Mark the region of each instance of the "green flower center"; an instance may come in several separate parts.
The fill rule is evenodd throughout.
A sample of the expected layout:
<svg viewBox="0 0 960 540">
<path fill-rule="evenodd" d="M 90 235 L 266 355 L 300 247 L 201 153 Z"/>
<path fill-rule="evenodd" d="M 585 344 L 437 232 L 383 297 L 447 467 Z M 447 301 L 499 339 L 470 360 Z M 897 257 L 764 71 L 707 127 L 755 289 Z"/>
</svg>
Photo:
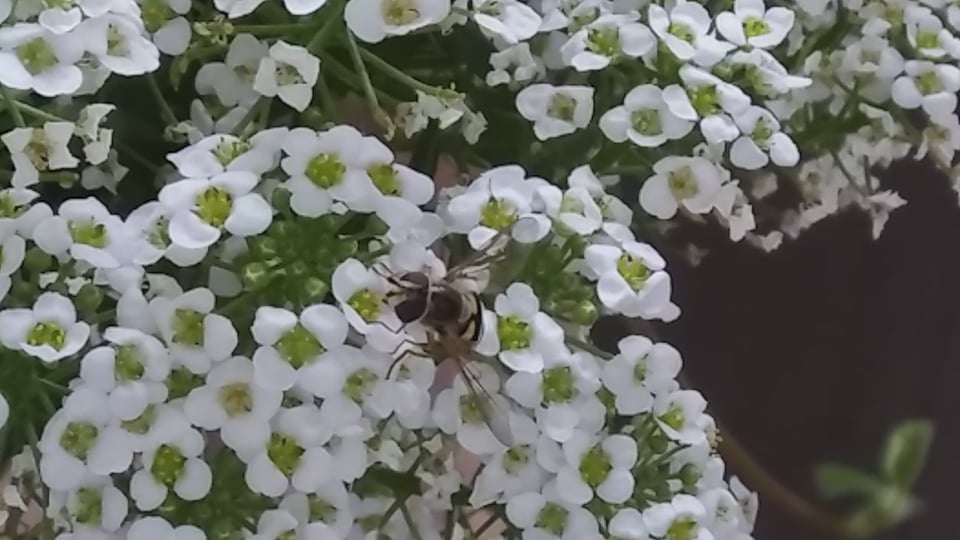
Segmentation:
<svg viewBox="0 0 960 540">
<path fill-rule="evenodd" d="M 666 536 L 666 540 L 693 540 L 697 531 L 698 524 L 693 518 L 680 518 L 673 522 L 668 529 Z"/>
<path fill-rule="evenodd" d="M 679 199 L 686 199 L 691 198 L 699 193 L 699 188 L 691 170 L 689 166 L 683 166 L 668 174 L 668 187 L 675 197 Z"/>
<path fill-rule="evenodd" d="M 501 231 L 513 225 L 517 220 L 517 215 L 516 211 L 510 203 L 504 200 L 491 198 L 486 202 L 481 210 L 480 217 L 480 224 L 500 232 Z"/>
<path fill-rule="evenodd" d="M 71 237 L 75 243 L 82 244 L 101 249 L 107 247 L 107 234 L 105 225 L 91 221 L 85 221 L 79 222 L 75 221 L 69 223 L 68 227 Z"/>
<path fill-rule="evenodd" d="M 370 322 L 374 321 L 378 318 L 381 311 L 382 299 L 379 294 L 369 289 L 363 289 L 353 294 L 347 302 L 365 321 Z"/>
<path fill-rule="evenodd" d="M 346 172 L 346 168 L 336 155 L 323 153 L 315 156 L 308 162 L 305 172 L 305 174 L 313 184 L 322 189 L 328 189 L 333 187 L 341 182 Z"/>
<path fill-rule="evenodd" d="M 129 49 L 126 38 L 118 27 L 113 24 L 109 24 L 107 31 L 107 53 L 111 56 L 120 57 L 127 56 L 129 52 Z"/>
<path fill-rule="evenodd" d="M 508 449 L 503 458 L 503 466 L 506 471 L 511 474 L 514 474 L 518 472 L 530 462 L 530 447 L 525 445 L 521 446 L 515 446 Z"/>
<path fill-rule="evenodd" d="M 329 524 L 336 520 L 337 512 L 336 508 L 326 500 L 316 495 L 310 495 L 308 499 L 310 520 L 312 522 L 318 521 Z"/>
<path fill-rule="evenodd" d="M 209 187 L 196 197 L 196 212 L 202 221 L 215 228 L 221 228 L 230 215 L 232 208 L 232 197 L 226 189 L 219 187 Z"/>
<path fill-rule="evenodd" d="M 938 32 L 932 32 L 927 31 L 923 32 L 919 32 L 916 36 L 917 49 L 931 49 L 940 48 L 940 40 Z"/>
<path fill-rule="evenodd" d="M 99 491 L 89 488 L 84 487 L 79 489 L 77 493 L 77 505 L 74 517 L 78 523 L 91 526 L 95 526 L 100 524 L 102 513 L 102 497 Z"/>
<path fill-rule="evenodd" d="M 156 480 L 169 488 L 173 487 L 182 474 L 187 460 L 179 448 L 166 444 L 162 444 L 158 449 L 155 455 L 153 463 L 150 469 L 151 473 Z"/>
<path fill-rule="evenodd" d="M 279 86 L 286 86 L 305 83 L 305 81 L 298 69 L 294 66 L 286 63 L 278 62 L 275 71 L 275 77 Z"/>
<path fill-rule="evenodd" d="M 219 390 L 219 400 L 221 405 L 224 409 L 228 416 L 233 417 L 243 415 L 249 413 L 253 408 L 253 396 L 249 385 L 245 383 L 235 383 L 222 386 Z"/>
<path fill-rule="evenodd" d="M 399 194 L 399 184 L 396 173 L 392 165 L 388 164 L 380 164 L 369 167 L 367 172 L 376 188 L 384 195 L 393 196 Z"/>
<path fill-rule="evenodd" d="M 285 333 L 277 343 L 276 347 L 282 358 L 293 367 L 299 369 L 311 361 L 325 350 L 321 343 L 317 340 L 315 336 L 299 323 L 292 329 Z"/>
<path fill-rule="evenodd" d="M 617 268 L 619 273 L 634 291 L 640 291 L 644 286 L 646 282 L 652 274 L 652 271 L 642 261 L 625 252 L 619 259 L 617 263 Z"/>
<path fill-rule="evenodd" d="M 675 430 L 679 431 L 683 426 L 685 422 L 685 416 L 682 408 L 678 405 L 674 405 L 665 412 L 659 418 L 663 423 Z"/>
<path fill-rule="evenodd" d="M 148 32 L 154 33 L 161 29 L 175 15 L 173 10 L 165 0 L 144 0 L 140 6 L 142 19 Z"/>
<path fill-rule="evenodd" d="M 668 33 L 690 44 L 693 44 L 695 39 L 695 34 L 689 26 L 681 23 L 671 22 L 668 28 Z"/>
<path fill-rule="evenodd" d="M 596 7 L 591 7 L 579 13 L 570 16 L 569 21 L 568 28 L 570 35 L 575 33 L 584 27 L 592 23 L 600 17 L 600 9 Z"/>
<path fill-rule="evenodd" d="M 96 443 L 99 431 L 92 423 L 83 421 L 74 421 L 68 423 L 60 438 L 60 446 L 69 454 L 82 461 L 86 460 L 89 452 Z"/>
<path fill-rule="evenodd" d="M 744 33 L 747 38 L 751 38 L 761 36 L 770 33 L 770 28 L 768 23 L 763 19 L 755 17 L 750 17 L 745 20 L 743 25 Z"/>
<path fill-rule="evenodd" d="M 381 4 L 381 13 L 384 21 L 390 25 L 395 26 L 401 26 L 409 24 L 419 19 L 420 15 L 418 4 L 415 0 L 383 0 Z"/>
<path fill-rule="evenodd" d="M 115 359 L 115 375 L 117 380 L 121 382 L 127 382 L 140 380 L 144 374 L 145 368 L 138 349 L 132 345 L 125 345 L 119 347 L 116 352 Z"/>
<path fill-rule="evenodd" d="M 128 432 L 142 435 L 148 432 L 156 417 L 156 406 L 152 404 L 148 405 L 140 416 L 132 420 L 122 422 L 121 426 Z"/>
<path fill-rule="evenodd" d="M 475 425 L 485 423 L 486 416 L 483 408 L 482 397 L 473 392 L 469 392 L 460 396 L 459 401 L 459 408 L 462 420 L 466 423 Z"/>
<path fill-rule="evenodd" d="M 603 27 L 589 29 L 587 33 L 587 47 L 590 51 L 603 56 L 611 58 L 619 54 L 621 49 L 620 44 L 619 32 L 617 28 L 607 26 Z"/>
<path fill-rule="evenodd" d="M 572 122 L 575 112 L 577 104 L 576 100 L 571 96 L 562 92 L 557 92 L 551 98 L 547 107 L 547 115 L 552 118 L 567 122 Z"/>
<path fill-rule="evenodd" d="M 294 438 L 284 434 L 278 433 L 273 433 L 268 444 L 267 454 L 270 459 L 282 474 L 289 477 L 295 472 L 299 464 L 301 456 L 304 454 L 305 450 L 297 444 Z"/>
<path fill-rule="evenodd" d="M 926 95 L 934 94 L 939 92 L 943 89 L 939 78 L 936 72 L 931 70 L 923 73 L 915 79 L 916 84 L 921 94 Z"/>
<path fill-rule="evenodd" d="M 645 359 L 640 359 L 635 365 L 633 371 L 633 375 L 634 379 L 637 384 L 641 384 L 645 381 L 647 374 L 647 365 Z"/>
<path fill-rule="evenodd" d="M 747 88 L 751 89 L 761 97 L 771 97 L 774 93 L 774 89 L 767 81 L 764 75 L 756 65 L 746 65 L 743 69 L 743 79 L 745 80 Z"/>
<path fill-rule="evenodd" d="M 592 488 L 596 488 L 604 482 L 613 468 L 610 457 L 600 446 L 594 446 L 583 455 L 579 466 L 580 475 L 584 482 Z"/>
<path fill-rule="evenodd" d="M 567 403 L 573 399 L 577 393 L 574 377 L 570 366 L 557 366 L 544 371 L 542 377 L 542 386 L 543 402 L 547 405 L 559 403 Z"/>
<path fill-rule="evenodd" d="M 174 368 L 166 381 L 166 386 L 168 390 L 168 400 L 178 399 L 186 396 L 194 389 L 203 385 L 204 379 L 184 368 Z"/>
<path fill-rule="evenodd" d="M 292 529 L 282 533 L 275 538 L 278 540 L 298 540 L 298 536 L 296 530 Z"/>
<path fill-rule="evenodd" d="M 205 314 L 189 309 L 176 309 L 173 324 L 173 342 L 192 347 L 201 347 L 204 343 L 204 320 Z"/>
<path fill-rule="evenodd" d="M 22 205 L 19 204 L 14 201 L 13 197 L 8 194 L 0 195 L 0 217 L 5 218 L 15 218 L 20 216 L 25 212 L 26 208 Z"/>
<path fill-rule="evenodd" d="M 169 222 L 169 218 L 165 216 L 161 216 L 157 220 L 152 228 L 148 231 L 147 238 L 148 242 L 153 246 L 159 249 L 166 249 L 171 243 L 168 231 Z"/>
<path fill-rule="evenodd" d="M 655 109 L 639 109 L 631 112 L 631 124 L 634 131 L 646 136 L 653 136 L 662 134 L 663 131 L 660 113 Z"/>
<path fill-rule="evenodd" d="M 62 327 L 55 323 L 49 322 L 38 322 L 28 333 L 26 339 L 27 344 L 36 347 L 47 345 L 58 351 L 62 349 L 65 343 L 66 337 L 66 333 Z"/>
<path fill-rule="evenodd" d="M 253 147 L 249 142 L 241 140 L 228 140 L 222 142 L 214 149 L 213 154 L 224 167 L 230 164 L 233 160 L 249 151 Z M 166 3 L 162 0 L 149 0 L 147 1 L 160 3 L 166 6 Z"/>
<path fill-rule="evenodd" d="M 514 315 L 499 318 L 497 324 L 497 332 L 501 345 L 501 350 L 515 350 L 529 347 L 532 336 L 532 330 L 529 324 Z"/>
<path fill-rule="evenodd" d="M 43 129 L 34 128 L 29 142 L 24 150 L 24 152 L 38 171 L 47 171 L 49 164 L 50 142 Z"/>
<path fill-rule="evenodd" d="M 547 502 L 539 513 L 535 523 L 535 527 L 542 529 L 558 537 L 563 536 L 568 516 L 568 511 L 560 505 L 552 502 Z"/>
<path fill-rule="evenodd" d="M 355 371 L 347 377 L 342 392 L 349 398 L 356 403 L 361 403 L 371 387 L 379 378 L 375 373 L 366 368 L 362 368 Z"/>
<path fill-rule="evenodd" d="M 700 116 L 709 116 L 718 113 L 721 109 L 719 102 L 718 92 L 715 86 L 702 86 L 697 88 L 687 89 L 688 96 L 693 107 Z"/>
<path fill-rule="evenodd" d="M 26 42 L 15 48 L 15 54 L 28 72 L 32 75 L 37 75 L 57 65 L 59 61 L 53 50 L 45 40 L 39 37 L 37 37 Z"/>
<path fill-rule="evenodd" d="M 770 147 L 769 143 L 770 139 L 773 135 L 773 130 L 766 118 L 757 119 L 757 124 L 753 129 L 753 133 L 750 134 L 750 138 L 761 148 L 765 150 Z"/>
</svg>

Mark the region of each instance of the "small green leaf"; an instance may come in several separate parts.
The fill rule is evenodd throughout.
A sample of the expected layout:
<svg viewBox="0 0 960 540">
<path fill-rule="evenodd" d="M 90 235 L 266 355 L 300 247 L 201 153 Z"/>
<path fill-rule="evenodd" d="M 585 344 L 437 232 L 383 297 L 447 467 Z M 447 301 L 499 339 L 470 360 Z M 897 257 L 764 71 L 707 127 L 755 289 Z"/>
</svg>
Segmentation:
<svg viewBox="0 0 960 540">
<path fill-rule="evenodd" d="M 895 487 L 888 487 L 876 493 L 870 501 L 857 509 L 845 522 L 848 533 L 855 538 L 869 538 L 885 530 L 893 528 L 913 517 L 920 509 L 919 502 L 908 494 Z"/>
<path fill-rule="evenodd" d="M 835 498 L 853 495 L 860 495 L 869 496 L 885 488 L 885 484 L 881 479 L 862 471 L 840 464 L 827 463 L 817 467 L 815 474 L 815 479 L 818 490 L 824 498 Z"/>
<path fill-rule="evenodd" d="M 926 461 L 934 435 L 934 426 L 932 422 L 927 420 L 910 420 L 902 423 L 890 433 L 881 459 L 881 471 L 884 477 L 905 491 L 909 491 L 921 473 Z"/>
</svg>

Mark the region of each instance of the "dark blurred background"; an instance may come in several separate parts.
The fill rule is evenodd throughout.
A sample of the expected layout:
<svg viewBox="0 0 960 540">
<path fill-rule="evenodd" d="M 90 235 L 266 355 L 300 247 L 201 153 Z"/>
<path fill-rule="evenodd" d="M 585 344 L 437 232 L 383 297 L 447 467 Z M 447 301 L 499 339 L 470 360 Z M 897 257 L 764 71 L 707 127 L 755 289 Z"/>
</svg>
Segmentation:
<svg viewBox="0 0 960 540">
<path fill-rule="evenodd" d="M 899 191 L 909 204 L 893 212 L 882 236 L 877 242 L 871 239 L 869 217 L 854 211 L 831 217 L 769 255 L 743 243 L 718 242 L 709 256 L 696 268 L 674 259 L 667 266 L 674 280 L 674 301 L 683 308 L 679 321 L 658 328 L 662 338 L 682 350 L 689 381 L 707 397 L 712 413 L 773 476 L 806 499 L 817 500 L 812 477 L 816 463 L 843 462 L 874 471 L 888 431 L 900 420 L 913 417 L 930 417 L 937 425 L 934 447 L 916 492 L 926 506 L 923 513 L 898 529 L 877 537 L 886 540 L 956 538 L 955 495 L 960 478 L 960 393 L 956 389 L 960 381 L 960 206 L 946 178 L 924 163 L 895 163 L 884 179 L 886 185 Z M 826 536 L 764 502 L 762 493 L 756 540 L 821 540 Z"/>
</svg>

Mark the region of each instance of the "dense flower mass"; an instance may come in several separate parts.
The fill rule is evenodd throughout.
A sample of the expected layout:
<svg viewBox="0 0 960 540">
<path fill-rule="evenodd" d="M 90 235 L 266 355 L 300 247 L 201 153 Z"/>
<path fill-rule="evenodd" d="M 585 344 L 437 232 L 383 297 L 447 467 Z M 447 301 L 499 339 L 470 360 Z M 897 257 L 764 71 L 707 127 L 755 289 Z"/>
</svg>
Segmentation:
<svg viewBox="0 0 960 540">
<path fill-rule="evenodd" d="M 768 251 L 843 207 L 859 207 L 871 217 L 875 237 L 904 198 L 880 185 L 877 172 L 903 156 L 927 157 L 949 172 L 960 146 L 956 91 L 960 90 L 960 9 L 934 0 L 802 0 L 794 3 L 576 0 L 116 0 L 0 1 L 0 126 L 6 184 L 0 194 L 0 470 L 16 460 L 15 477 L 38 471 L 44 485 L 24 495 L 48 506 L 43 528 L 62 539 L 449 539 L 493 533 L 511 539 L 747 540 L 756 518 L 756 496 L 724 471 L 716 426 L 701 394 L 680 384 L 681 354 L 671 345 L 638 333 L 614 343 L 590 343 L 590 329 L 602 316 L 670 323 L 678 317 L 668 263 L 655 246 L 672 239 L 661 221 L 721 228 Z"/>
</svg>

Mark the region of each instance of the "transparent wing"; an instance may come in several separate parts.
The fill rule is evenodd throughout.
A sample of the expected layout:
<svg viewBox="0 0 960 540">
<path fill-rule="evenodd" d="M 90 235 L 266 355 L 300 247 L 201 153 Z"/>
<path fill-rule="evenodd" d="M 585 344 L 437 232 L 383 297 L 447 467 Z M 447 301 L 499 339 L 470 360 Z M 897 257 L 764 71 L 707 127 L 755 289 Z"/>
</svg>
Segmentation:
<svg viewBox="0 0 960 540">
<path fill-rule="evenodd" d="M 469 391 L 474 395 L 484 421 L 495 437 L 505 446 L 510 447 L 514 444 L 510 423 L 509 413 L 484 386 L 478 377 L 469 367 L 463 359 L 458 358 L 457 363 L 464 381 Z"/>
</svg>

